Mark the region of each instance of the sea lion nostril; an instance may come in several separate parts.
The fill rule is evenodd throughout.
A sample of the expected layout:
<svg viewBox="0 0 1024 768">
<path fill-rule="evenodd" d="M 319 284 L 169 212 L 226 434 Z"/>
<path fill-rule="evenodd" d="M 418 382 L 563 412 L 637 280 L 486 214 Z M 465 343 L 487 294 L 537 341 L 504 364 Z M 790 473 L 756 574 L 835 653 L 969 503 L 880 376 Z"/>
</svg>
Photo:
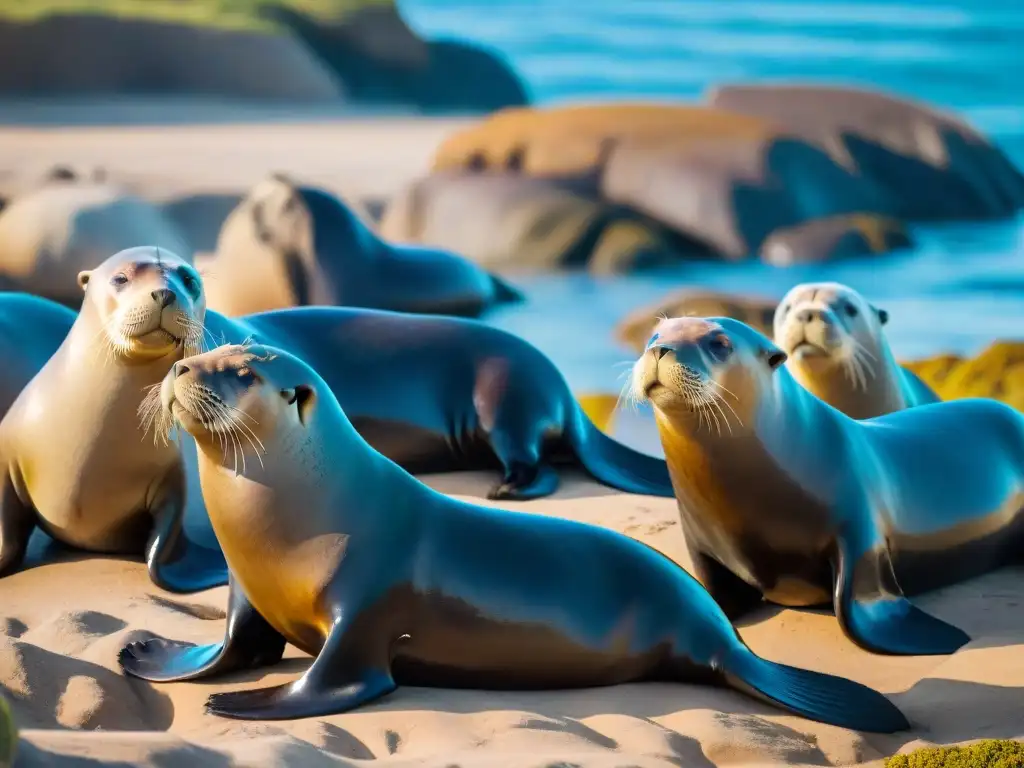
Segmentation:
<svg viewBox="0 0 1024 768">
<path fill-rule="evenodd" d="M 175 293 L 169 289 L 159 289 L 151 292 L 152 298 L 163 308 L 167 307 L 175 301 L 176 297 Z"/>
<path fill-rule="evenodd" d="M 818 317 L 818 313 L 811 309 L 803 309 L 797 314 L 797 318 L 800 322 L 805 323 L 811 322 Z"/>
<path fill-rule="evenodd" d="M 184 374 L 190 371 L 189 367 L 179 362 L 175 364 L 175 378 L 179 377 Z"/>
<path fill-rule="evenodd" d="M 663 358 L 667 353 L 671 351 L 668 347 L 658 347 L 655 351 L 656 358 L 659 360 Z"/>
</svg>

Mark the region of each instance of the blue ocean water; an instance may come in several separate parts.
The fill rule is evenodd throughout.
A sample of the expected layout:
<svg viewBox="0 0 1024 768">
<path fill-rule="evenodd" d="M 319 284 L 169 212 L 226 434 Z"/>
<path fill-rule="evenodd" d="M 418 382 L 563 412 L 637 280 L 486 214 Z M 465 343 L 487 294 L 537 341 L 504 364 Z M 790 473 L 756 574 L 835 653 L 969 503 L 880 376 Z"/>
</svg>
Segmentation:
<svg viewBox="0 0 1024 768">
<path fill-rule="evenodd" d="M 1003 148 L 1019 167 L 1024 167 L 1024 0 L 873 0 L 864 3 L 828 0 L 422 0 L 398 0 L 405 17 L 423 35 L 467 38 L 493 47 L 503 53 L 524 78 L 538 103 L 627 99 L 698 101 L 707 88 L 726 81 L 815 81 L 881 88 L 955 111 Z M 897 356 L 916 357 L 943 351 L 975 352 L 996 337 L 1024 337 L 1024 213 L 1011 222 L 916 227 L 918 246 L 913 251 L 852 263 L 784 269 L 759 264 L 685 265 L 660 274 L 599 280 L 580 275 L 537 278 L 523 284 L 530 303 L 495 315 L 489 321 L 527 337 L 555 360 L 577 392 L 616 391 L 628 352 L 614 343 L 611 330 L 624 314 L 681 287 L 698 285 L 779 297 L 797 281 L 829 279 L 848 283 L 891 312 L 890 339 Z"/>
</svg>

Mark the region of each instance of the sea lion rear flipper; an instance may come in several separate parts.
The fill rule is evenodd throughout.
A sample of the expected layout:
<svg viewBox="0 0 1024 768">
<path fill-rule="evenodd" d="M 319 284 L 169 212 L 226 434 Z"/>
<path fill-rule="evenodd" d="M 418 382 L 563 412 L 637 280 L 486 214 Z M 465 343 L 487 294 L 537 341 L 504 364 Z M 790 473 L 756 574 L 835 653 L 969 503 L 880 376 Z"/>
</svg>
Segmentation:
<svg viewBox="0 0 1024 768">
<path fill-rule="evenodd" d="M 800 715 L 817 721 L 855 730 L 882 733 L 891 733 L 909 729 L 910 725 L 901 711 L 884 695 L 866 686 L 844 678 L 788 666 L 760 658 L 744 645 L 738 644 L 724 655 L 720 665 L 730 686 Z"/>
<path fill-rule="evenodd" d="M 183 530 L 184 505 L 183 488 L 176 480 L 168 483 L 168 487 L 156 508 L 154 523 L 146 549 L 146 561 L 151 579 L 157 586 L 170 592 L 183 593 L 195 592 L 227 584 L 229 579 L 227 566 L 222 553 L 199 545 L 188 540 Z"/>
<path fill-rule="evenodd" d="M 873 536 L 873 531 L 851 525 L 838 537 L 834 565 L 834 606 L 836 615 L 845 634 L 860 647 L 875 653 L 899 655 L 942 655 L 952 653 L 970 641 L 970 637 L 961 630 L 920 610 L 904 596 L 896 578 L 886 543 Z"/>
<path fill-rule="evenodd" d="M 756 588 L 745 582 L 716 560 L 703 552 L 691 543 L 691 536 L 686 539 L 694 574 L 730 620 L 734 621 L 757 607 L 763 603 L 763 594 Z"/>
<path fill-rule="evenodd" d="M 303 676 L 292 683 L 264 688 L 214 694 L 207 699 L 206 712 L 232 718 L 251 720 L 274 719 L 294 719 L 344 713 L 389 693 L 397 687 L 387 666 L 365 663 L 365 656 L 353 647 L 345 627 L 349 623 L 342 619 L 333 625 L 319 654 Z"/>
<path fill-rule="evenodd" d="M 522 501 L 549 496 L 557 490 L 559 483 L 558 473 L 551 467 L 545 464 L 534 464 L 530 465 L 518 462 L 512 462 L 507 467 L 502 480 L 488 492 L 488 498 L 492 500 L 509 500 Z"/>
<path fill-rule="evenodd" d="M 0 576 L 6 575 L 20 566 L 24 559 L 31 535 L 37 524 L 37 517 L 35 511 L 23 502 L 18 493 L 9 467 L 5 463 L 0 463 L 3 473 L 3 487 L 0 491 Z"/>
<path fill-rule="evenodd" d="M 223 642 L 201 646 L 158 638 L 132 643 L 123 648 L 119 655 L 119 663 L 126 673 L 144 679 L 156 682 L 192 680 L 232 671 L 272 665 L 282 658 L 286 642 L 250 604 L 241 589 L 232 581 L 230 588 L 225 635 Z"/>
</svg>

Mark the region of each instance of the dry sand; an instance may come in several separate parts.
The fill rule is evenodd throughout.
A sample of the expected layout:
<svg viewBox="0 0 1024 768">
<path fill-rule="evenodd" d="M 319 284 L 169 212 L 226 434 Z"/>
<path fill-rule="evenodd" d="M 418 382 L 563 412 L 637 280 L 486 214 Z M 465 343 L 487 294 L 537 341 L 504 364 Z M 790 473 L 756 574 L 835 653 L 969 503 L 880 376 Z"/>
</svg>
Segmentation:
<svg viewBox="0 0 1024 768">
<path fill-rule="evenodd" d="M 154 634 L 202 643 L 220 640 L 227 588 L 186 596 L 164 594 L 150 583 L 142 564 L 107 558 L 88 558 L 38 565 L 0 581 L 4 633 L 0 643 L 0 676 L 23 732 L 18 766 L 146 765 L 161 768 L 214 766 L 345 766 L 376 759 L 392 765 L 623 768 L 628 766 L 847 765 L 875 761 L 902 748 L 979 738 L 1024 736 L 1024 615 L 1020 608 L 1022 577 L 1018 571 L 1005 571 L 919 600 L 923 607 L 967 630 L 975 640 L 952 657 L 883 657 L 861 652 L 843 637 L 833 617 L 819 612 L 767 609 L 741 625 L 741 633 L 757 652 L 771 659 L 847 676 L 891 694 L 915 726 L 911 733 L 894 736 L 865 735 L 789 716 L 732 691 L 673 684 L 642 684 L 579 691 L 534 693 L 436 690 L 405 688 L 357 712 L 328 718 L 262 723 L 232 721 L 203 714 L 202 703 L 210 692 L 283 683 L 302 673 L 309 659 L 290 647 L 283 664 L 267 670 L 206 682 L 153 685 L 121 675 L 115 658 L 123 644 Z M 555 498 L 522 504 L 524 512 L 562 516 L 606 526 L 643 540 L 688 565 L 673 501 L 618 493 L 571 476 Z M 492 476 L 455 474 L 425 478 L 434 488 L 481 503 Z"/>
</svg>

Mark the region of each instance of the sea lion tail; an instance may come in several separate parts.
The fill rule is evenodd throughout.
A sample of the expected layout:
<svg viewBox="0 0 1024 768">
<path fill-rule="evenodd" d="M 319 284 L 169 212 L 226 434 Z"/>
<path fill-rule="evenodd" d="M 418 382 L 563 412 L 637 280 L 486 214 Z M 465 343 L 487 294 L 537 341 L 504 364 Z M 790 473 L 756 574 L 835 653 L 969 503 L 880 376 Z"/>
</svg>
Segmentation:
<svg viewBox="0 0 1024 768">
<path fill-rule="evenodd" d="M 666 462 L 662 459 L 647 455 L 621 444 L 598 429 L 577 404 L 570 437 L 574 451 L 584 469 L 600 482 L 626 492 L 672 498 L 674 493 Z"/>
<path fill-rule="evenodd" d="M 519 290 L 503 279 L 491 274 L 490 276 L 494 291 L 494 298 L 497 303 L 520 303 L 525 301 L 525 295 Z"/>
<path fill-rule="evenodd" d="M 880 733 L 890 733 L 910 729 L 906 716 L 886 696 L 864 685 L 841 677 L 788 666 L 760 658 L 744 645 L 738 643 L 726 655 L 720 666 L 730 686 L 809 719 L 855 730 Z"/>
</svg>

